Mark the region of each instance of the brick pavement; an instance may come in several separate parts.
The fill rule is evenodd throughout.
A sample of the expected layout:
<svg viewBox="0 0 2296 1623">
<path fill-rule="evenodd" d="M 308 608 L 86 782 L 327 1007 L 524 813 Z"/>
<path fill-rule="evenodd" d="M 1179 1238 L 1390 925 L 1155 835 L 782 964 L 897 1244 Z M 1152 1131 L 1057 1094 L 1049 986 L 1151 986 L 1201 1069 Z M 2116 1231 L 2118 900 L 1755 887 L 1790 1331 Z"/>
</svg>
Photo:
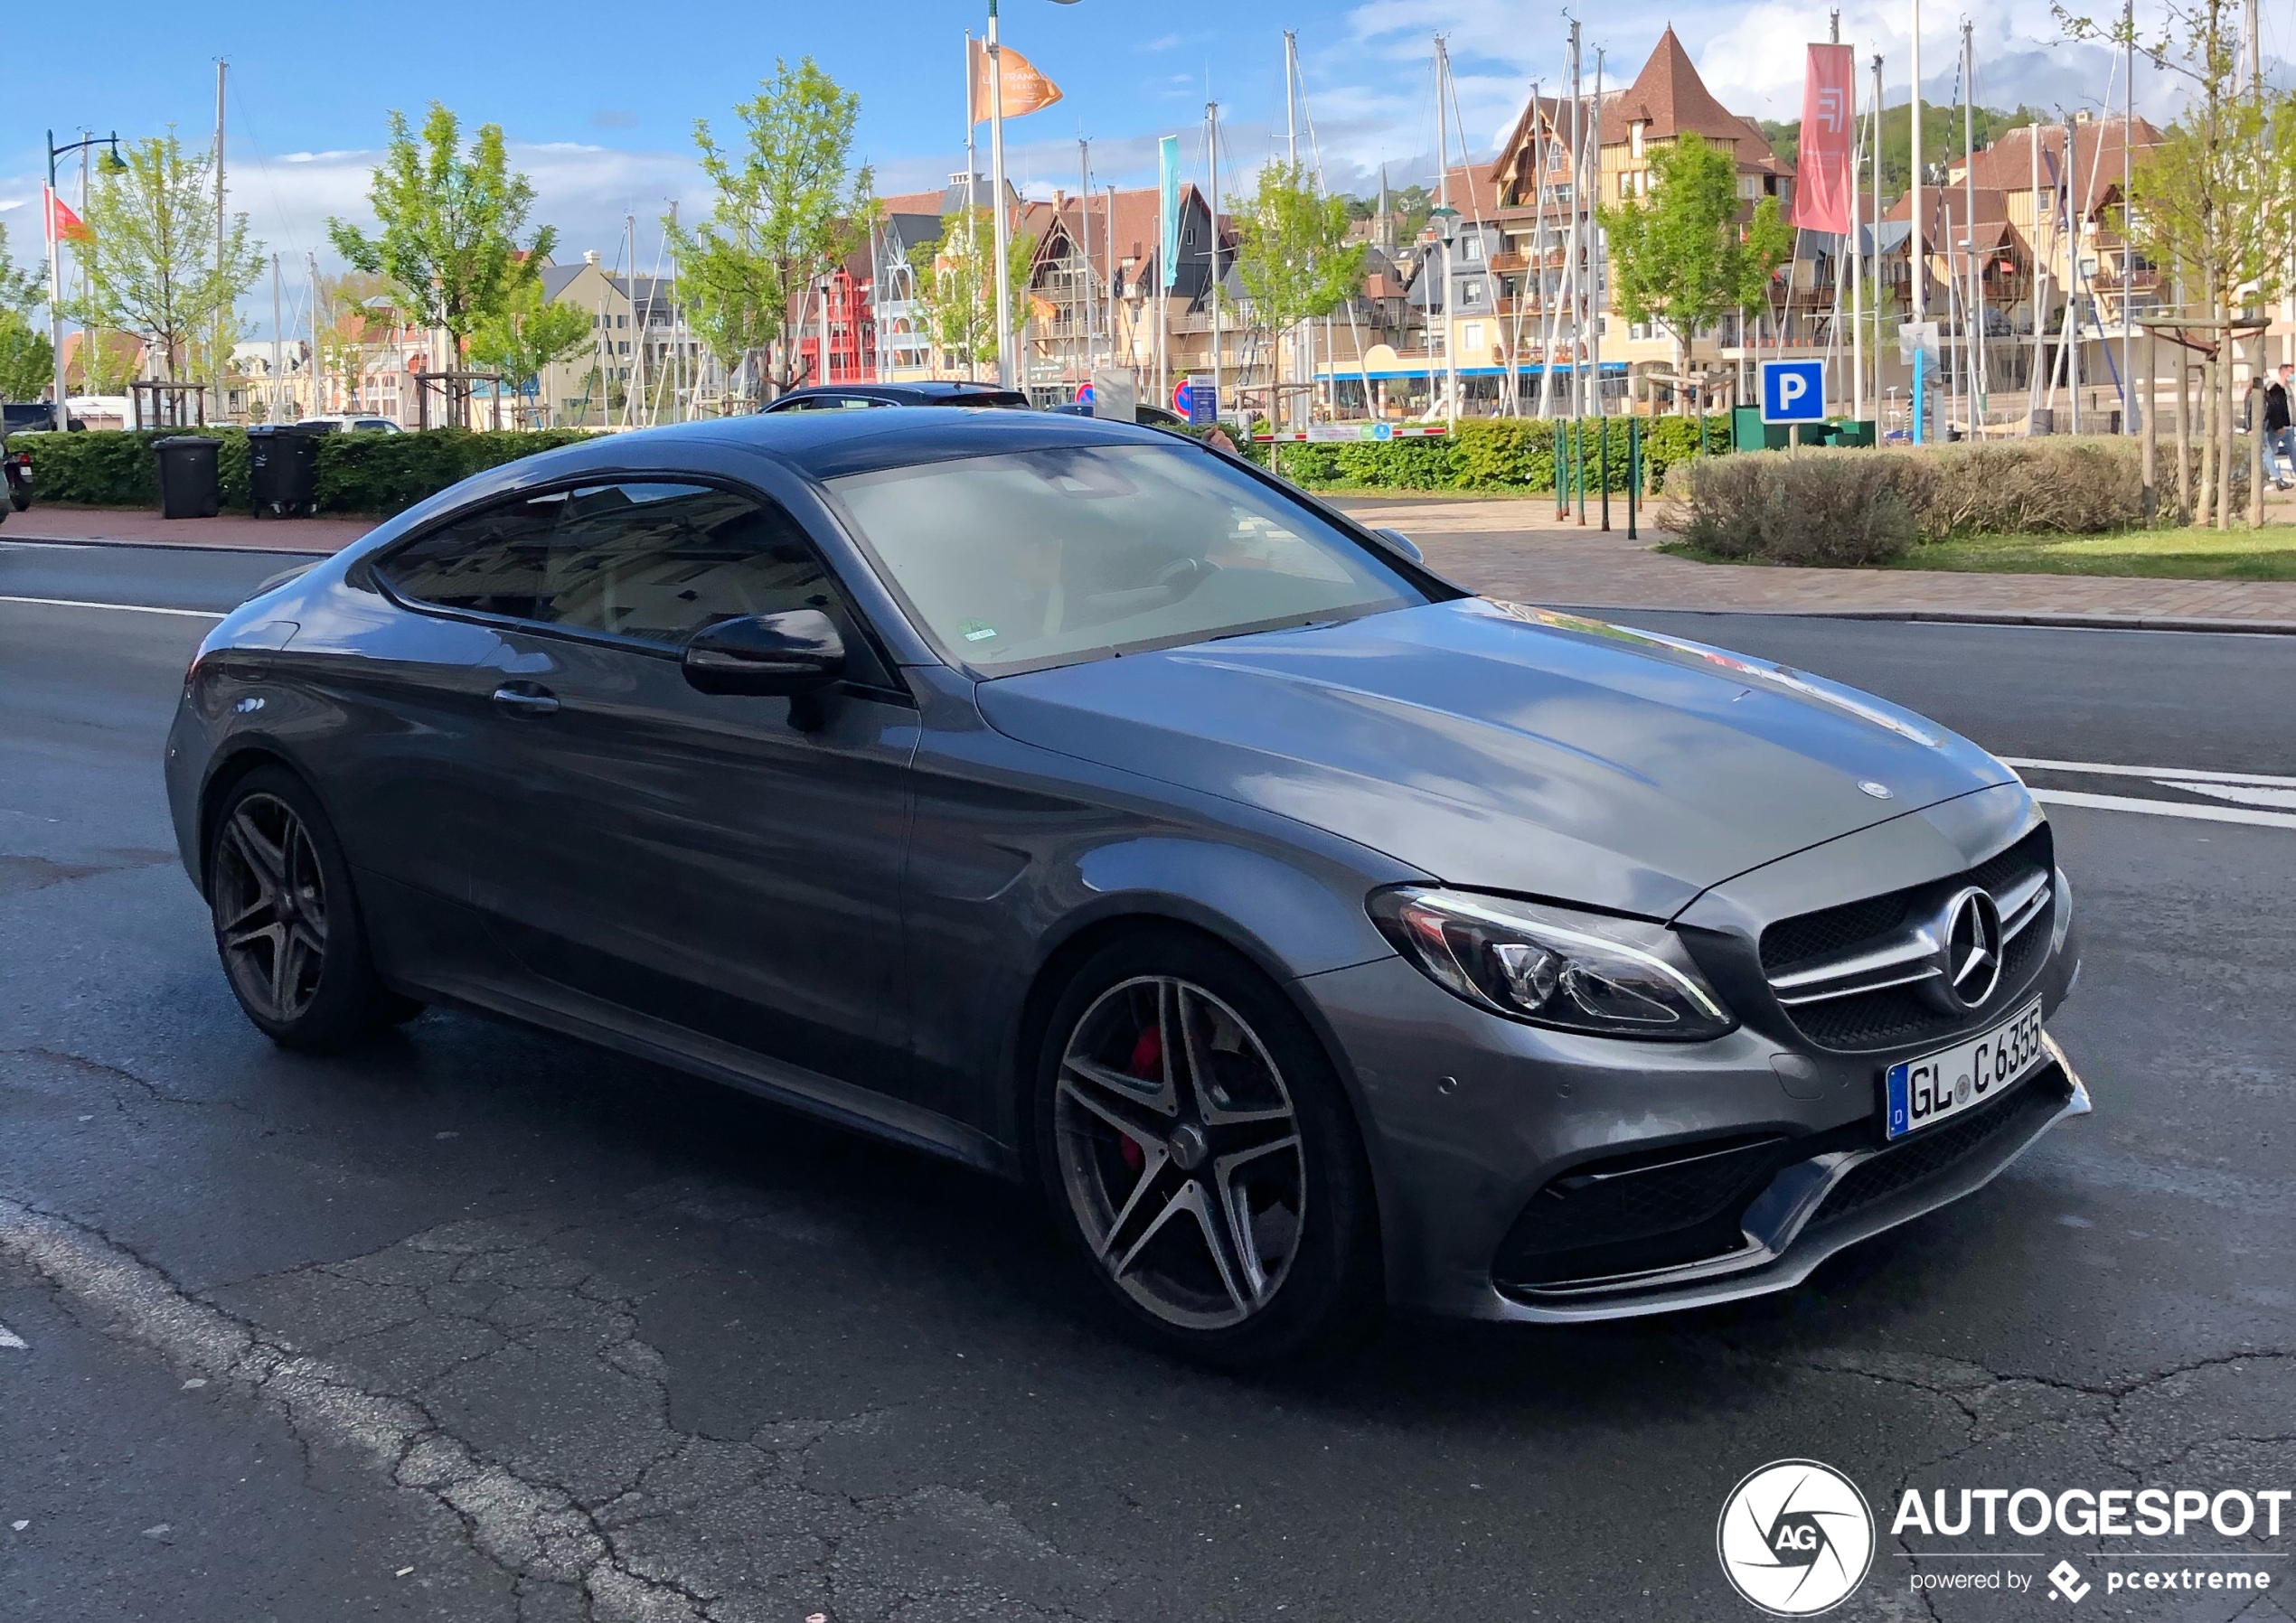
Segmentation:
<svg viewBox="0 0 2296 1623">
<path fill-rule="evenodd" d="M 1414 538 L 1437 568 L 1474 589 L 1524 601 L 1589 607 L 2159 623 L 2225 622 L 2296 628 L 2296 582 L 2185 581 L 2084 577 L 1705 565 L 1653 551 L 1650 531 L 1639 542 L 1626 539 L 1623 502 L 1614 502 L 1614 530 L 1555 523 L 1551 503 L 1543 500 L 1346 496 L 1336 502 L 1369 522 L 1397 528 Z M 237 514 L 171 521 L 146 511 L 37 505 L 25 514 L 8 514 L 0 539 L 87 541 L 332 553 L 367 532 L 375 521 L 355 518 L 255 520 Z"/>
</svg>

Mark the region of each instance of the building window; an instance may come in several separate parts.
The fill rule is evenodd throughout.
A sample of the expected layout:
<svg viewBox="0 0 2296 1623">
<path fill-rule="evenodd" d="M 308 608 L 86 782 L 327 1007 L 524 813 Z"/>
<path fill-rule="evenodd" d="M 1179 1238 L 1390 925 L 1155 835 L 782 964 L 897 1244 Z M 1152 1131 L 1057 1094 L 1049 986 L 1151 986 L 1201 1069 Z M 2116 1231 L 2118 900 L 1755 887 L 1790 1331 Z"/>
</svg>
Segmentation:
<svg viewBox="0 0 2296 1623">
<path fill-rule="evenodd" d="M 1631 151 L 1633 158 L 1639 162 L 1644 157 L 1644 121 L 1637 120 L 1631 125 Z"/>
<path fill-rule="evenodd" d="M 1462 346 L 1469 352 L 1479 351 L 1483 345 L 1483 324 L 1477 322 L 1470 322 L 1463 324 L 1462 334 Z"/>
<path fill-rule="evenodd" d="M 1756 174 L 1741 174 L 1738 183 L 1738 195 L 1742 200 L 1757 200 L 1764 195 L 1763 178 Z"/>
<path fill-rule="evenodd" d="M 1480 236 L 1472 235 L 1460 239 L 1458 246 L 1461 260 L 1470 263 L 1479 262 L 1482 256 L 1482 244 Z"/>
</svg>

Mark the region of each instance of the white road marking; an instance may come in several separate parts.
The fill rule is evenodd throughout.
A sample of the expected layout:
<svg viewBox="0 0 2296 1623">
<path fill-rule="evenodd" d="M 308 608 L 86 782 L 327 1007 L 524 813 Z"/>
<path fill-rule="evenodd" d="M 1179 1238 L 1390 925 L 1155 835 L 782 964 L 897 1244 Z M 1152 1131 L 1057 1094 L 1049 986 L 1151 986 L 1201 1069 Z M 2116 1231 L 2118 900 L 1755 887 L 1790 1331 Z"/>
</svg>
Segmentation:
<svg viewBox="0 0 2296 1623">
<path fill-rule="evenodd" d="M 0 1252 L 15 1257 L 179 1368 L 196 1367 L 245 1396 L 283 1409 L 296 1433 L 325 1439 L 363 1456 L 389 1482 L 428 1497 L 465 1519 L 477 1551 L 513 1574 L 582 1589 L 593 1615 L 612 1623 L 703 1623 L 704 1614 L 684 1585 L 656 1579 L 628 1565 L 588 1513 L 564 1488 L 530 1482 L 486 1458 L 406 1399 L 365 1390 L 348 1369 L 257 1335 L 240 1321 L 177 1289 L 164 1274 L 89 1231 L 0 1194 Z"/>
<path fill-rule="evenodd" d="M 2296 788 L 2296 777 L 2244 773 L 2232 773 L 1999 756 L 2002 763 L 2013 768 L 2096 775 L 2170 780 L 2185 783 L 2224 783 Z"/>
<path fill-rule="evenodd" d="M 202 618 L 219 621 L 226 616 L 224 613 L 150 605 L 78 600 L 66 600 L 30 596 L 0 595 L 0 602 L 50 606 L 113 610 L 175 616 Z"/>
<path fill-rule="evenodd" d="M 2296 810 L 2296 788 L 2282 788 L 2246 783 L 2178 782 L 2169 780 L 2156 780 L 2161 787 L 2178 788 L 2226 801 L 2260 807 L 2274 807 Z"/>
<path fill-rule="evenodd" d="M 2032 789 L 2033 799 L 2043 803 L 2257 826 L 2296 829 L 2296 813 L 2291 813 L 2049 789 Z"/>
<path fill-rule="evenodd" d="M 0 1348 L 18 1350 L 28 1350 L 28 1344 L 4 1325 L 0 1325 Z"/>
</svg>

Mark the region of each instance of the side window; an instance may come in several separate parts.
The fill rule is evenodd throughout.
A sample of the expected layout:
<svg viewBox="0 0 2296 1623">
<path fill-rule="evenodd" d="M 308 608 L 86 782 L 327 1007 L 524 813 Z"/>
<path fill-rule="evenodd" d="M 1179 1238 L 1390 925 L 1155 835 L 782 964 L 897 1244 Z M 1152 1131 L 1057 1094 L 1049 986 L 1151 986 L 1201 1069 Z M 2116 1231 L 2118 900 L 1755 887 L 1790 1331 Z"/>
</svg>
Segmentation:
<svg viewBox="0 0 2296 1623">
<path fill-rule="evenodd" d="M 891 683 L 798 525 L 777 507 L 713 487 L 668 482 L 632 481 L 586 486 L 486 510 L 384 559 L 380 570 L 400 595 L 446 607 L 508 615 L 537 624 L 630 638 L 675 649 L 702 627 L 722 619 L 811 607 L 828 613 L 845 637 L 853 680 L 884 686 Z"/>
<path fill-rule="evenodd" d="M 401 596 L 443 607 L 533 619 L 547 565 L 550 535 L 560 502 L 548 498 L 491 507 L 463 518 L 387 558 L 377 568 Z"/>
</svg>

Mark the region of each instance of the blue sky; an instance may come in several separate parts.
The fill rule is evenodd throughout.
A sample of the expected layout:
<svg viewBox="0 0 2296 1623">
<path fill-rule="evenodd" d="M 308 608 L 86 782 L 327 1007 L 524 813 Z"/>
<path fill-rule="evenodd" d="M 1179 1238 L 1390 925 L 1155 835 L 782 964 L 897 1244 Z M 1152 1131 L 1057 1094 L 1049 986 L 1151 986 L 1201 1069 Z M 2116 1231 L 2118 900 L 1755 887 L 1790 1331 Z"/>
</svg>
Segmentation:
<svg viewBox="0 0 2296 1623">
<path fill-rule="evenodd" d="M 641 268 L 658 253 L 658 218 L 674 196 L 691 215 L 708 202 L 691 155 L 694 117 L 720 124 L 779 57 L 811 56 L 862 98 L 860 146 L 887 192 L 936 184 L 962 165 L 962 33 L 983 27 L 986 5 L 941 1 L 690 0 L 673 7 L 561 0 L 546 6 L 403 0 L 374 6 L 245 0 L 192 6 L 127 0 L 98 7 L 42 5 L 8 14 L 12 80 L 0 110 L 0 217 L 20 261 L 36 257 L 43 129 L 157 134 L 171 123 L 187 142 L 205 143 L 213 124 L 213 59 L 231 61 L 229 129 L 234 205 L 292 266 L 324 245 L 326 215 L 364 216 L 363 192 L 389 111 L 443 100 L 471 122 L 499 121 L 541 196 L 536 215 L 560 227 L 562 258 L 593 247 L 616 258 L 625 213 L 637 215 Z M 1429 39 L 1449 33 L 1467 140 L 1487 149 L 1538 78 L 1552 89 L 1562 68 L 1564 15 L 1539 0 L 1295 0 L 1219 6 L 1005 0 L 1004 35 L 1064 88 L 1066 101 L 1009 127 L 1013 178 L 1038 192 L 1076 184 L 1077 136 L 1093 138 L 1096 185 L 1150 179 L 1155 136 L 1178 132 L 1193 164 L 1208 85 L 1227 122 L 1227 161 L 1247 172 L 1280 144 L 1284 107 L 1281 30 L 1299 32 L 1307 91 L 1331 184 L 1365 189 L 1384 160 L 1398 183 L 1429 176 L 1435 143 Z M 1798 113 L 1802 42 L 1824 37 L 1827 6 L 1788 0 L 1690 7 L 1660 0 L 1585 8 L 1588 50 L 1607 48 L 1613 73 L 1633 73 L 1670 17 L 1717 93 L 1735 108 L 1774 117 Z M 2104 89 L 2105 53 L 2060 43 L 2046 0 L 2002 0 L 1978 21 L 1982 99 L 2096 100 Z M 1905 5 L 1844 5 L 1842 37 L 1886 54 L 1894 95 L 1905 84 Z M 1924 79 L 1935 97 L 1954 81 L 1956 14 L 1935 4 L 1924 27 Z M 2140 107 L 2164 101 L 2151 73 L 2140 70 Z"/>
</svg>

